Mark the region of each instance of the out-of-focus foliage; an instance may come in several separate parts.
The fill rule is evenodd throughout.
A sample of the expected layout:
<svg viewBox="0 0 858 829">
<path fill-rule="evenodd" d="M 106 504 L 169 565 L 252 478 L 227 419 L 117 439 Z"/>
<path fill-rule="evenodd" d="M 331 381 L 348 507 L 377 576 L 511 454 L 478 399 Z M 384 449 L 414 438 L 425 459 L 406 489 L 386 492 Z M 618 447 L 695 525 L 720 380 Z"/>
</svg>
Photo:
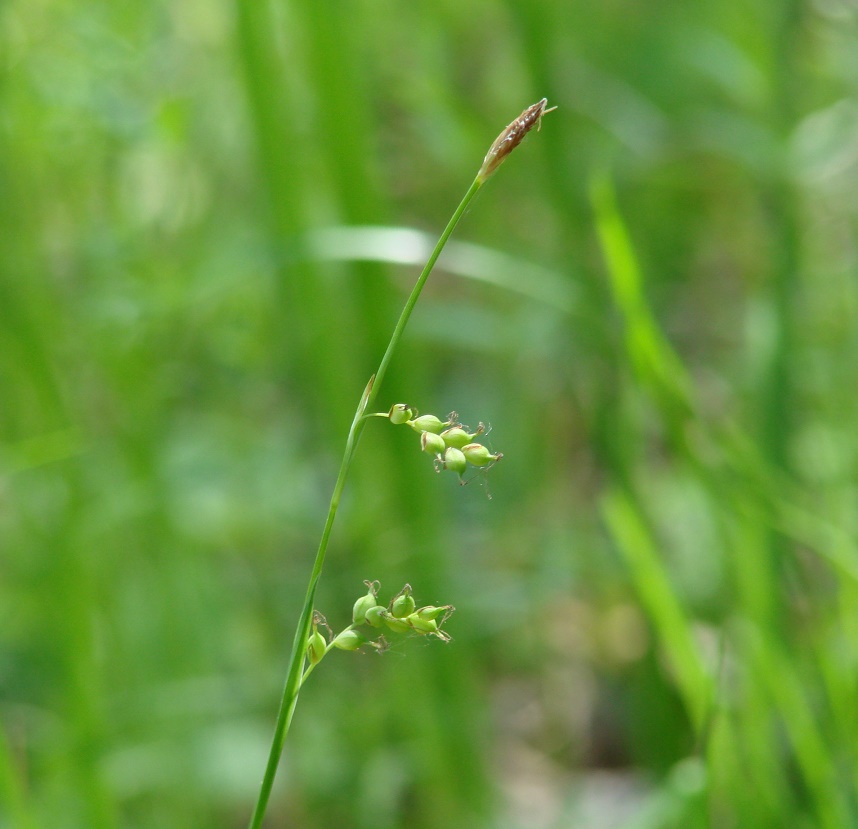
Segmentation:
<svg viewBox="0 0 858 829">
<path fill-rule="evenodd" d="M 413 640 L 382 655 L 334 653 L 306 684 L 271 807 L 269 826 L 427 829 L 431 827 L 819 827 L 837 829 L 858 823 L 856 672 L 858 668 L 858 283 L 855 278 L 858 213 L 858 8 L 845 0 L 666 3 L 300 1 L 129 2 L 10 0 L 0 7 L 0 827 L 70 829 L 246 826 L 261 777 L 295 622 L 351 415 L 420 264 L 502 126 L 543 95 L 558 106 L 481 193 L 422 299 L 379 400 L 493 424 L 489 441 L 505 460 L 465 488 L 432 473 L 413 436 L 377 421 L 366 431 L 335 530 L 318 601 L 334 628 L 343 628 L 366 578 L 393 594 L 407 580 L 426 601 L 455 604 L 450 645 Z"/>
</svg>

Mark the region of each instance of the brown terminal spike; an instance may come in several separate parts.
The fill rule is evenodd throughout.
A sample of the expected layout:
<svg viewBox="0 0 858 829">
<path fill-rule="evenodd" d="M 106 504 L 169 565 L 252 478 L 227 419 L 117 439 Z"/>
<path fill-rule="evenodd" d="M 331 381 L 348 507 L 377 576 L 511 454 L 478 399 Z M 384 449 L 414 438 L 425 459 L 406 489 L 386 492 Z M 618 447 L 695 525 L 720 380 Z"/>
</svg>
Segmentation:
<svg viewBox="0 0 858 829">
<path fill-rule="evenodd" d="M 484 160 L 477 177 L 482 182 L 488 179 L 506 158 L 521 142 L 527 133 L 535 126 L 539 129 L 541 125 L 541 119 L 544 114 L 553 111 L 556 107 L 547 108 L 547 98 L 544 98 L 523 111 L 520 116 L 513 121 L 502 131 L 489 150 Z"/>
</svg>

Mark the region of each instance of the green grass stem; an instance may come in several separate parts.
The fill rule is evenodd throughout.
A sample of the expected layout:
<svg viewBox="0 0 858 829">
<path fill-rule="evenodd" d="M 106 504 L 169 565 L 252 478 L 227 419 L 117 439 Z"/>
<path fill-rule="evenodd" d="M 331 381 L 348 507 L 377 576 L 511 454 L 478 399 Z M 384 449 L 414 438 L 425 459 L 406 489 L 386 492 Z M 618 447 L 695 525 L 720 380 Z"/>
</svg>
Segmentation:
<svg viewBox="0 0 858 829">
<path fill-rule="evenodd" d="M 273 739 L 259 795 L 249 825 L 250 829 L 258 829 L 262 824 L 284 744 L 295 708 L 303 679 L 307 637 L 310 629 L 317 585 L 323 569 L 328 544 L 347 477 L 362 431 L 366 424 L 365 413 L 376 397 L 379 389 L 416 304 L 440 254 L 468 206 L 484 182 L 478 177 L 473 182 L 448 222 L 408 298 L 397 322 L 378 368 L 362 394 L 349 431 L 342 460 L 331 498 L 327 515 L 293 642 L 286 681 L 277 717 Z"/>
</svg>

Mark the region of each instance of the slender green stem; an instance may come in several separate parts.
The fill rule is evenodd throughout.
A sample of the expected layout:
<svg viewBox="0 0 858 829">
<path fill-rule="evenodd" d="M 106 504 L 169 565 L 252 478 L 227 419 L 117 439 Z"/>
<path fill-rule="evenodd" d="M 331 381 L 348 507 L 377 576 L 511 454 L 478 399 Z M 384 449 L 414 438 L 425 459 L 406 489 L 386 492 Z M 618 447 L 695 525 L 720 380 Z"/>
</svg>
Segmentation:
<svg viewBox="0 0 858 829">
<path fill-rule="evenodd" d="M 386 350 L 375 374 L 368 383 L 360 401 L 350 428 L 341 465 L 334 487 L 326 519 L 292 646 L 287 677 L 278 713 L 271 747 L 257 802 L 248 829 L 260 829 L 265 813 L 285 740 L 296 704 L 302 681 L 310 671 L 304 672 L 306 644 L 310 629 L 317 585 L 323 568 L 328 543 L 349 469 L 355 453 L 360 436 L 367 421 L 364 414 L 375 398 L 411 315 L 426 282 L 441 252 L 469 204 L 486 179 L 478 176 L 473 182 L 447 224 L 416 283 L 397 322 Z"/>
<path fill-rule="evenodd" d="M 447 224 L 414 287 L 407 301 L 399 318 L 375 376 L 376 381 L 367 401 L 368 406 L 372 404 L 381 385 L 389 365 L 411 315 L 428 277 L 448 240 L 471 201 L 485 180 L 477 177 L 471 185 Z"/>
</svg>

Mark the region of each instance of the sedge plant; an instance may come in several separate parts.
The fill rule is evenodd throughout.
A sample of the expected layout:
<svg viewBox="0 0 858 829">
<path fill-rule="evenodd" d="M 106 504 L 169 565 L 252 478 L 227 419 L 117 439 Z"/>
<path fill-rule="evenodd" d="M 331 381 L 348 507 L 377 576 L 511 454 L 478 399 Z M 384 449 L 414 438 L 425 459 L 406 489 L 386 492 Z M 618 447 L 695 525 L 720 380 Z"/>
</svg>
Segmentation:
<svg viewBox="0 0 858 829">
<path fill-rule="evenodd" d="M 475 440 L 486 431 L 482 423 L 473 431 L 459 422 L 455 411 L 443 419 L 433 415 L 422 415 L 409 404 L 397 403 L 385 412 L 371 412 L 387 371 L 416 304 L 439 256 L 462 216 L 479 190 L 533 127 L 540 128 L 542 116 L 553 110 L 544 98 L 526 109 L 503 130 L 491 146 L 475 178 L 448 222 L 408 297 L 377 370 L 370 378 L 361 396 L 347 436 L 345 447 L 293 641 L 286 680 L 276 721 L 272 743 L 259 794 L 249 825 L 250 829 L 260 829 L 266 811 L 279 761 L 303 683 L 326 655 L 333 649 L 354 651 L 366 646 L 384 651 L 388 643 L 383 634 L 372 640 L 375 631 L 383 629 L 388 634 L 417 634 L 450 641 L 441 627 L 454 608 L 448 605 L 418 607 L 408 584 L 384 606 L 378 602 L 379 582 L 365 582 L 368 591 L 354 603 L 351 624 L 334 636 L 324 617 L 314 608 L 316 592 L 324 564 L 328 544 L 349 470 L 353 461 L 361 435 L 370 418 L 383 417 L 394 425 L 407 425 L 419 435 L 421 449 L 433 457 L 435 470 L 453 472 L 464 483 L 463 477 L 468 468 L 487 469 L 503 457 Z"/>
</svg>

